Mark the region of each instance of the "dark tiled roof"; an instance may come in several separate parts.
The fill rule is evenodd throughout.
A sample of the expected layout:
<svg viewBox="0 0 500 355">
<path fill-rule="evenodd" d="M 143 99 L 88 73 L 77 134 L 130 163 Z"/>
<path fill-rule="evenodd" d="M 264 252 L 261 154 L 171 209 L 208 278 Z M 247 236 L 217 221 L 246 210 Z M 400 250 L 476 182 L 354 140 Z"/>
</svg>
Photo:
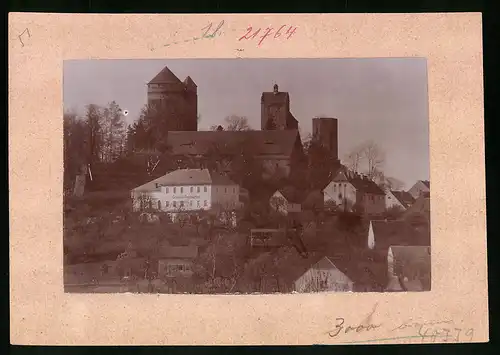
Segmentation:
<svg viewBox="0 0 500 355">
<path fill-rule="evenodd" d="M 426 180 L 422 180 L 422 182 L 426 187 L 430 189 L 430 181 Z"/>
<path fill-rule="evenodd" d="M 178 84 L 182 84 L 182 83 L 172 71 L 167 67 L 166 67 L 156 75 L 149 83 L 150 84 L 162 84 L 169 83 Z"/>
<path fill-rule="evenodd" d="M 343 173 L 346 177 L 347 181 L 353 185 L 357 190 L 366 193 L 381 195 L 386 195 L 382 188 L 379 187 L 375 182 L 371 180 L 367 177 L 364 177 L 358 174 L 351 171 L 346 167 L 342 165 L 337 171 L 334 176 L 337 177 L 338 174 Z"/>
<path fill-rule="evenodd" d="M 417 198 L 413 204 L 406 210 L 405 215 L 406 216 L 410 216 L 415 213 L 422 214 L 428 218 L 429 220 L 430 218 L 430 193 L 428 192 L 424 192 L 421 196 Z"/>
<path fill-rule="evenodd" d="M 304 198 L 304 194 L 303 193 L 292 186 L 287 186 L 278 190 L 288 202 L 296 203 L 300 203 L 302 202 Z"/>
<path fill-rule="evenodd" d="M 214 172 L 210 171 L 207 169 L 179 169 L 171 172 L 136 188 L 132 191 L 141 191 L 146 192 L 159 190 L 159 186 L 193 185 L 236 185 L 227 176 Z"/>
<path fill-rule="evenodd" d="M 238 151 L 234 149 L 236 145 L 240 144 L 246 148 L 250 147 L 255 151 L 255 155 L 281 155 L 290 156 L 294 148 L 294 146 L 299 136 L 297 130 L 272 130 L 270 131 L 174 131 L 168 133 L 168 144 L 172 149 L 173 155 L 204 155 L 208 153 L 216 147 L 225 154 L 238 154 Z"/>
<path fill-rule="evenodd" d="M 355 176 L 348 178 L 348 180 L 356 189 L 365 193 L 376 194 L 381 195 L 385 195 L 384 191 L 374 182 L 370 180 L 367 178 L 363 178 L 359 176 Z"/>
<path fill-rule="evenodd" d="M 430 231 L 427 227 L 417 228 L 412 226 L 404 220 L 390 221 L 380 221 L 372 220 L 371 223 L 373 230 L 375 242 L 375 249 L 387 249 L 391 246 L 404 246 L 408 245 L 417 246 L 430 246 Z"/>
<path fill-rule="evenodd" d="M 336 267 L 348 277 L 352 281 L 356 284 L 369 285 L 380 288 L 385 287 L 387 280 L 387 262 L 376 262 L 370 259 L 366 256 L 356 256 L 356 258 L 350 258 L 345 255 L 334 255 L 328 257 Z"/>
<path fill-rule="evenodd" d="M 406 208 L 407 208 L 412 205 L 415 201 L 415 200 L 412 195 L 405 191 L 391 191 L 391 192 L 398 201 Z"/>
</svg>

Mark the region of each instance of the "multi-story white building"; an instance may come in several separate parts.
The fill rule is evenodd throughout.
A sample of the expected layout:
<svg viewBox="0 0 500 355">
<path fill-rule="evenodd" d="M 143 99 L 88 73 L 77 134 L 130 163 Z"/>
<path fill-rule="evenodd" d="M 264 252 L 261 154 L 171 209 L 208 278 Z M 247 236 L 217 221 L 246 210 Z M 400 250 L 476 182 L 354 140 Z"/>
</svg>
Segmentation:
<svg viewBox="0 0 500 355">
<path fill-rule="evenodd" d="M 383 213 L 385 210 L 385 193 L 377 184 L 368 178 L 352 172 L 345 168 L 341 168 L 334 178 L 323 190 L 324 196 L 324 204 L 332 203 L 342 210 L 353 211 L 356 209 L 356 205 L 362 209 L 364 213 L 374 215 Z"/>
<path fill-rule="evenodd" d="M 131 190 L 131 197 L 133 201 L 133 207 L 134 211 L 140 211 L 146 209 L 172 213 L 207 210 L 218 208 L 229 211 L 238 209 L 240 205 L 239 196 L 239 186 L 228 178 L 227 176 L 212 172 L 207 169 L 178 169 L 138 187 Z"/>
</svg>

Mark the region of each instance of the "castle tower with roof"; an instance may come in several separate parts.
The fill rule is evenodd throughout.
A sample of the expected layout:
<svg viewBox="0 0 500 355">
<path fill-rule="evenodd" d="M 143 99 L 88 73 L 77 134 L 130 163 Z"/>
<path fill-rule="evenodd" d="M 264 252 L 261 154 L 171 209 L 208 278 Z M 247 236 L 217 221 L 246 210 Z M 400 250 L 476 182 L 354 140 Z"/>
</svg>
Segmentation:
<svg viewBox="0 0 500 355">
<path fill-rule="evenodd" d="M 157 108 L 168 124 L 170 131 L 197 131 L 197 86 L 193 80 L 188 76 L 183 82 L 167 67 L 162 70 L 147 84 L 148 88 L 148 106 Z"/>
</svg>

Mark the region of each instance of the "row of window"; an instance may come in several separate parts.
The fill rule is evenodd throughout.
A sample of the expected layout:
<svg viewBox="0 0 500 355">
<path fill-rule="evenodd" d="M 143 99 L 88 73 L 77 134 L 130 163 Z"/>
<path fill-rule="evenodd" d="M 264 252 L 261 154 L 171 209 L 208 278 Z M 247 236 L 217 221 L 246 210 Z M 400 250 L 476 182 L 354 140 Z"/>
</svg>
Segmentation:
<svg viewBox="0 0 500 355">
<path fill-rule="evenodd" d="M 179 265 L 167 265 L 165 268 L 166 273 L 171 274 L 171 273 L 184 272 L 191 271 L 191 269 L 190 265 L 185 265 L 181 264 Z"/>
<path fill-rule="evenodd" d="M 172 207 L 175 208 L 179 207 L 181 208 L 189 206 L 189 207 L 193 207 L 194 203 L 193 202 L 195 201 L 191 200 L 189 201 L 173 201 L 172 203 Z M 162 204 L 160 200 L 159 199 L 157 203 L 158 205 L 158 209 L 162 210 Z M 203 202 L 203 206 L 206 207 L 208 206 L 208 202 L 209 201 L 205 200 Z M 168 208 L 170 207 L 170 203 L 171 202 L 167 201 L 165 203 L 165 207 Z M 199 199 L 197 202 L 196 200 L 196 207 L 201 207 Z"/>
<path fill-rule="evenodd" d="M 190 193 L 194 193 L 195 191 L 195 187 L 191 186 L 188 191 L 188 187 L 186 187 L 186 192 L 189 191 Z M 199 186 L 196 187 L 196 192 L 199 193 L 201 192 L 201 187 Z M 182 187 L 179 187 L 180 191 L 180 193 L 184 193 L 184 187 L 180 186 Z M 177 193 L 177 187 L 172 187 L 173 193 Z M 203 192 L 207 192 L 208 190 L 207 186 L 204 186 L 203 188 Z M 170 193 L 170 188 L 168 187 L 166 187 L 166 193 Z M 232 191 L 232 193 L 236 193 L 236 188 L 234 187 L 233 186 Z M 228 193 L 228 188 L 226 188 L 228 187 L 224 188 L 224 193 Z M 220 190 L 216 187 L 215 190 L 217 192 Z M 231 189 L 232 188 L 229 188 L 230 191 Z"/>
<path fill-rule="evenodd" d="M 192 185 L 189 189 L 189 192 L 193 193 L 195 191 L 193 186 Z M 197 193 L 201 192 L 201 190 L 200 186 L 198 186 L 196 187 L 196 191 Z M 180 189 L 180 193 L 184 193 L 184 187 L 181 186 Z M 177 193 L 177 187 L 173 187 L 173 193 Z M 206 192 L 208 191 L 207 186 L 204 186 L 203 188 L 204 192 Z M 168 193 L 170 192 L 170 188 L 168 187 L 166 187 L 166 193 Z M 187 186 L 186 189 L 187 191 Z"/>
<path fill-rule="evenodd" d="M 376 200 L 378 201 L 384 198 L 384 196 L 374 195 L 370 194 L 366 194 L 368 195 L 365 195 L 365 199 L 372 201 L 376 201 Z"/>
<path fill-rule="evenodd" d="M 336 192 L 337 187 L 337 183 L 336 185 L 335 183 L 333 186 L 333 191 Z M 342 185 L 341 183 L 338 184 L 339 185 L 338 188 L 339 186 L 339 191 L 341 191 Z M 343 185 L 344 189 L 345 187 L 346 189 L 347 185 L 345 182 Z"/>
</svg>

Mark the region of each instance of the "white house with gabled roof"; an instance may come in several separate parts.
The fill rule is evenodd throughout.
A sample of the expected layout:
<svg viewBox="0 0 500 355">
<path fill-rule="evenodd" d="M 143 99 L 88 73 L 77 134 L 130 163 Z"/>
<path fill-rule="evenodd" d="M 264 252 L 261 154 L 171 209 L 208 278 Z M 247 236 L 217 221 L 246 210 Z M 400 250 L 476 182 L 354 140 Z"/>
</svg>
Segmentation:
<svg viewBox="0 0 500 355">
<path fill-rule="evenodd" d="M 178 169 L 140 186 L 135 188 L 131 191 L 131 195 L 134 211 L 141 211 L 146 209 L 172 213 L 207 210 L 217 207 L 227 210 L 235 210 L 240 207 L 239 196 L 239 185 L 234 182 L 224 175 L 204 169 Z"/>
</svg>

